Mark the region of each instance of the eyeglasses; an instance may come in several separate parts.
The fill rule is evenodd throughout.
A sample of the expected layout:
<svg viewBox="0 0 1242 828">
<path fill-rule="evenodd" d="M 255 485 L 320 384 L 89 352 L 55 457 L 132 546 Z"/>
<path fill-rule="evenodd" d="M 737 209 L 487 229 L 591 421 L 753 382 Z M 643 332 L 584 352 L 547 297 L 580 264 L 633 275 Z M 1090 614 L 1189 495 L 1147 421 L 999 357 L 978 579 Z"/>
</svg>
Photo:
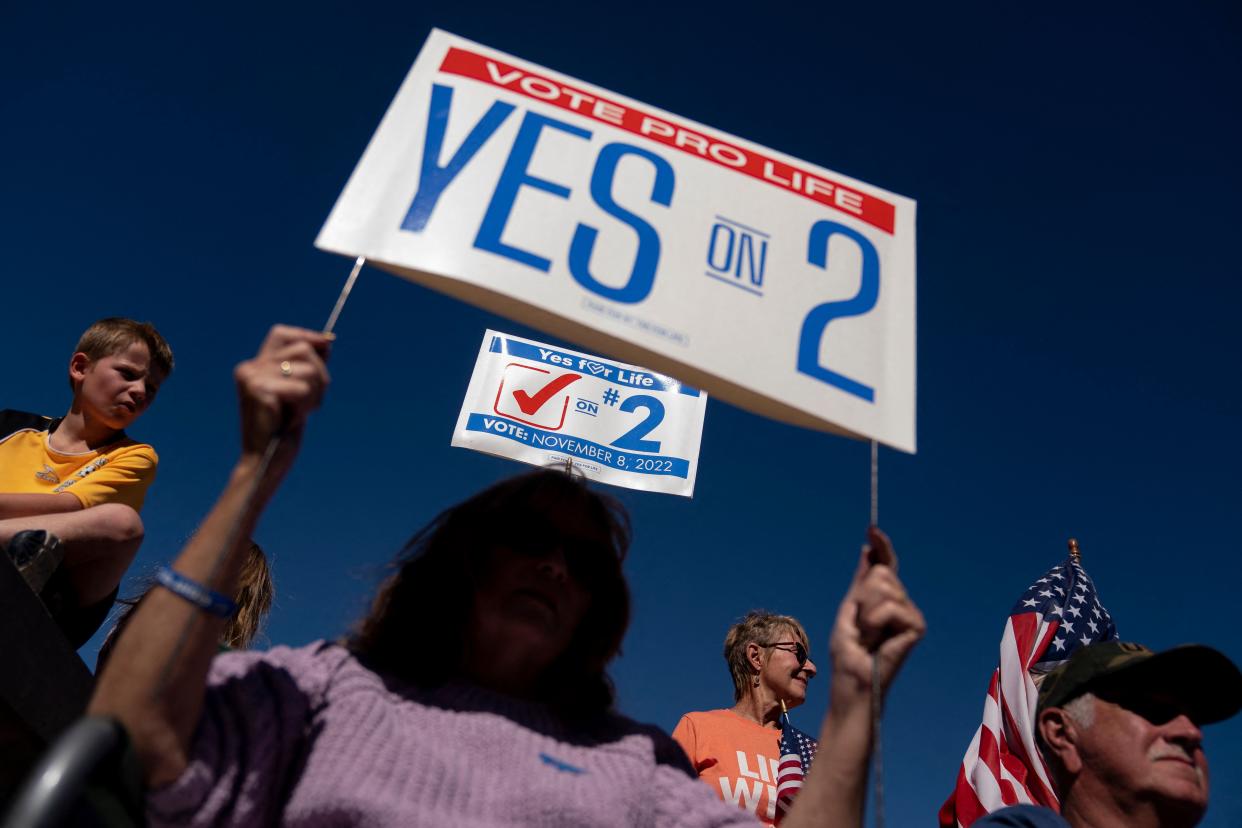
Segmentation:
<svg viewBox="0 0 1242 828">
<path fill-rule="evenodd" d="M 774 642 L 762 645 L 767 648 L 780 649 L 794 654 L 797 661 L 800 666 L 804 665 L 808 659 L 808 653 L 804 645 L 799 641 L 785 641 L 783 642 Z"/>
<path fill-rule="evenodd" d="M 1136 689 L 1118 685 L 1110 686 L 1106 683 L 1092 691 L 1102 700 L 1116 704 L 1142 717 L 1152 724 L 1158 726 L 1163 725 L 1181 715 L 1185 715 L 1198 726 L 1202 723 L 1202 718 L 1198 711 L 1169 692 L 1149 689 Z"/>
<path fill-rule="evenodd" d="M 569 574 L 584 587 L 594 588 L 615 578 L 618 568 L 616 551 L 609 546 L 596 540 L 558 536 L 552 529 L 542 531 L 515 531 L 509 536 L 500 545 L 522 556 L 539 559 L 549 555 L 555 550 L 559 550 Z"/>
</svg>

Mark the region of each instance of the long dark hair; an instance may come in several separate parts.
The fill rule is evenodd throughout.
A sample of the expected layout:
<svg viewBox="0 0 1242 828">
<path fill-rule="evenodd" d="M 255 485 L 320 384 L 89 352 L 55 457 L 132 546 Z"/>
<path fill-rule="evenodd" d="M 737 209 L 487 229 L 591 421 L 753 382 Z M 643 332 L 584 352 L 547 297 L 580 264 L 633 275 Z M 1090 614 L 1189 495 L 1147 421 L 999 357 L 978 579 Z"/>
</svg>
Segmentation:
<svg viewBox="0 0 1242 828">
<path fill-rule="evenodd" d="M 523 543 L 523 539 L 563 546 L 571 573 L 590 592 L 591 602 L 567 649 L 543 675 L 536 690 L 540 699 L 569 716 L 598 714 L 613 706 L 614 692 L 605 667 L 618 653 L 629 619 L 629 591 L 621 567 L 631 539 L 629 517 L 618 500 L 589 489 L 584 482 L 563 471 L 544 469 L 501 481 L 440 514 L 411 538 L 391 566 L 395 571 L 382 584 L 368 613 L 345 643 L 375 669 L 424 686 L 434 686 L 459 675 L 470 645 L 468 638 L 475 589 L 492 548 Z M 443 645 L 444 659 L 411 658 L 412 635 L 432 633 Z M 586 526 L 591 538 L 566 537 L 565 525 Z"/>
</svg>

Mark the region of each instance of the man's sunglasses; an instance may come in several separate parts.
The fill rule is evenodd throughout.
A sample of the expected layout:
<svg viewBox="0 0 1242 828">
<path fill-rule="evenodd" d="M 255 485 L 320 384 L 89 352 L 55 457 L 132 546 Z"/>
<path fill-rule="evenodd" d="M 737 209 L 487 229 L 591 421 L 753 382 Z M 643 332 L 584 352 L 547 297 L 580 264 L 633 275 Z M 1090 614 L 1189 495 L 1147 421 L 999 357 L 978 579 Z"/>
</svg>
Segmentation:
<svg viewBox="0 0 1242 828">
<path fill-rule="evenodd" d="M 799 641 L 786 641 L 782 642 L 775 642 L 762 645 L 767 648 L 781 649 L 794 654 L 799 666 L 804 665 L 808 659 L 808 653 L 804 645 Z"/>
<path fill-rule="evenodd" d="M 1197 726 L 1201 724 L 1203 717 L 1193 706 L 1179 699 L 1176 692 L 1147 687 L 1139 688 L 1128 687 L 1115 682 L 1111 685 L 1106 682 L 1092 691 L 1102 700 L 1116 704 L 1142 717 L 1154 725 L 1160 726 L 1184 714 Z"/>
</svg>

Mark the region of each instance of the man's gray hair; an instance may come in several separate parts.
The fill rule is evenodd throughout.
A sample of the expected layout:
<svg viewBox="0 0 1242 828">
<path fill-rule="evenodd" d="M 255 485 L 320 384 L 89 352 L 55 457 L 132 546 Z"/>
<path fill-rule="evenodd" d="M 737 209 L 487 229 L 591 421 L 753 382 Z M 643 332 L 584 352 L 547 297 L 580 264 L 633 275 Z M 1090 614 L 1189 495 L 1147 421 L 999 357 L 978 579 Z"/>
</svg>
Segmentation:
<svg viewBox="0 0 1242 828">
<path fill-rule="evenodd" d="M 1070 718 L 1074 720 L 1081 728 L 1090 728 L 1094 722 L 1096 697 L 1091 692 L 1086 692 L 1062 705 L 1062 708 Z"/>
<path fill-rule="evenodd" d="M 1096 708 L 1095 703 L 1098 698 L 1089 692 L 1085 692 L 1060 706 L 1061 710 L 1081 728 L 1086 729 L 1091 727 L 1094 723 Z M 1046 743 L 1036 722 L 1035 737 L 1037 746 L 1051 774 L 1055 787 L 1060 788 L 1064 771 L 1059 759 Z"/>
</svg>

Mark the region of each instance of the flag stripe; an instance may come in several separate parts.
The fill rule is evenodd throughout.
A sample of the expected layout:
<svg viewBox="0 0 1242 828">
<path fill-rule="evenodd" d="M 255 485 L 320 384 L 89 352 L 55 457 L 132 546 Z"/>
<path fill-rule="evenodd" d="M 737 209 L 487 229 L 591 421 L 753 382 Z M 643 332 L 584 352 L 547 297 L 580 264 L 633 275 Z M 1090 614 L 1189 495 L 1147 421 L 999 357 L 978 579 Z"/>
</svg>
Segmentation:
<svg viewBox="0 0 1242 828">
<path fill-rule="evenodd" d="M 1034 724 L 1038 693 L 1031 670 L 1045 671 L 1064 661 L 1081 646 L 1118 638 L 1111 617 L 1099 602 L 1093 582 L 1072 556 L 1034 582 L 1016 603 L 1007 620 L 1000 643 L 998 667 L 993 672 L 985 699 L 981 723 L 964 755 L 953 792 L 939 811 L 939 823 L 946 828 L 966 828 L 985 814 L 1013 804 L 1038 804 L 1058 810 L 1059 804 L 1046 767 L 1035 741 Z"/>
<path fill-rule="evenodd" d="M 794 796 L 799 792 L 818 747 L 817 741 L 793 726 L 786 711 L 780 717 L 781 733 L 778 746 L 780 756 L 776 777 L 777 786 L 776 790 L 778 811 L 776 821 L 779 823 L 792 804 Z"/>
</svg>

